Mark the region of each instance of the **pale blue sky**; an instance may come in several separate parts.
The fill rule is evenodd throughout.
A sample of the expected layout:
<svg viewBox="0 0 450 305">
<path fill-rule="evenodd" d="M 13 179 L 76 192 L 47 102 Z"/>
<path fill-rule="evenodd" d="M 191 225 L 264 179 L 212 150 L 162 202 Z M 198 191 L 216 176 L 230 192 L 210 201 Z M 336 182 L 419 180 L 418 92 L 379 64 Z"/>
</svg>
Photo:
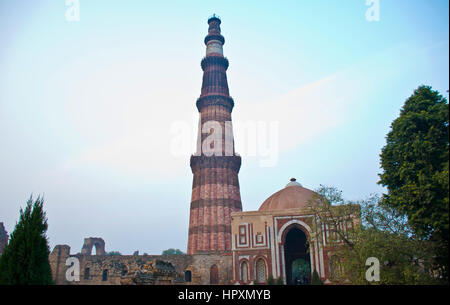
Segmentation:
<svg viewBox="0 0 450 305">
<path fill-rule="evenodd" d="M 11 233 L 20 211 L 30 194 L 45 194 L 49 225 L 48 235 L 52 249 L 56 244 L 70 244 L 73 253 L 80 251 L 84 237 L 99 236 L 105 238 L 107 251 L 117 250 L 125 254 L 136 250 L 156 254 L 169 247 L 186 249 L 192 176 L 189 166 L 189 156 L 175 157 L 170 154 L 171 124 L 180 121 L 195 126 L 198 115 L 194 104 L 200 93 L 202 72 L 199 64 L 205 52 L 203 40 L 207 32 L 207 18 L 215 12 L 222 18 L 222 33 L 225 37 L 224 54 L 229 59 L 228 82 L 236 105 L 233 114 L 235 133 L 240 121 L 280 121 L 280 130 L 278 163 L 273 167 L 261 167 L 256 157 L 243 157 L 240 179 L 243 210 L 256 210 L 267 197 L 282 188 L 294 176 L 306 187 L 314 189 L 322 184 L 340 187 L 347 199 L 358 199 L 383 189 L 378 185 L 379 155 L 391 122 L 397 117 L 405 99 L 421 84 L 431 85 L 447 97 L 449 68 L 449 1 L 433 0 L 380 0 L 380 22 L 367 22 L 365 0 L 265 1 L 136 1 L 80 0 L 80 22 L 69 22 L 65 20 L 66 6 L 64 0 L 0 0 L 0 195 L 0 219 Z"/>
</svg>

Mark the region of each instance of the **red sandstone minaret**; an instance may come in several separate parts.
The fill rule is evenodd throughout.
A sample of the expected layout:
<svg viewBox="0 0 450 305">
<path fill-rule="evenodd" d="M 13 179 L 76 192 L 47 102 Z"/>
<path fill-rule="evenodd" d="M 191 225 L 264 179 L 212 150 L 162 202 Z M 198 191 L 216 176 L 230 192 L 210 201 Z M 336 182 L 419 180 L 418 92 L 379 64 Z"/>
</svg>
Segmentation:
<svg viewBox="0 0 450 305">
<path fill-rule="evenodd" d="M 187 254 L 193 254 L 208 251 L 231 251 L 231 224 L 230 213 L 237 211 L 242 211 L 242 207 L 239 188 L 238 174 L 241 164 L 241 157 L 235 154 L 231 123 L 231 113 L 235 102 L 229 95 L 226 73 L 229 64 L 227 59 L 223 56 L 223 51 L 222 47 L 225 41 L 220 29 L 221 20 L 214 16 L 208 19 L 209 31 L 204 41 L 206 45 L 206 56 L 201 62 L 201 67 L 204 72 L 201 93 L 196 105 L 200 114 L 200 120 L 197 151 L 195 155 L 191 156 L 190 165 L 194 176 L 190 212 L 189 233 Z"/>
</svg>

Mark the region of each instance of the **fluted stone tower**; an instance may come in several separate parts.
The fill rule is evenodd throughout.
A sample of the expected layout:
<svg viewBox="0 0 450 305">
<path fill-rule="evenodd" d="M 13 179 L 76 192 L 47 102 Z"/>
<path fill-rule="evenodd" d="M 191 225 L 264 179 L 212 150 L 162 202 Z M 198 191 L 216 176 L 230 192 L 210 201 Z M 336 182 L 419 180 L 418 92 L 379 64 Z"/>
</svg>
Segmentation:
<svg viewBox="0 0 450 305">
<path fill-rule="evenodd" d="M 226 72 L 229 64 L 227 59 L 223 55 L 223 45 L 225 41 L 220 29 L 221 20 L 214 16 L 208 19 L 209 31 L 204 41 L 206 45 L 206 56 L 201 62 L 201 67 L 204 72 L 201 93 L 196 105 L 200 114 L 197 148 L 196 154 L 190 157 L 190 165 L 194 176 L 190 212 L 189 233 L 187 254 L 193 254 L 203 252 L 231 251 L 231 224 L 230 213 L 237 211 L 242 211 L 242 207 L 239 188 L 238 174 L 241 164 L 241 157 L 235 153 L 231 122 L 231 113 L 235 103 L 229 94 Z"/>
</svg>

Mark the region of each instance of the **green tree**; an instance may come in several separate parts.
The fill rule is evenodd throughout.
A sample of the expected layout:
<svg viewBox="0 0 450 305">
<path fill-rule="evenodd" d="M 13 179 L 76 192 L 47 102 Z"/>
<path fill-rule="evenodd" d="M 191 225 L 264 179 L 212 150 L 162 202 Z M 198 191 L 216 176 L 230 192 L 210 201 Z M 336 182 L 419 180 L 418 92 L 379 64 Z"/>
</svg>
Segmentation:
<svg viewBox="0 0 450 305">
<path fill-rule="evenodd" d="M 267 282 L 268 285 L 275 285 L 275 280 L 273 276 L 271 275 L 269 275 Z"/>
<path fill-rule="evenodd" d="M 342 284 L 348 283 L 357 284 L 435 284 L 439 282 L 432 276 L 433 243 L 429 241 L 420 239 L 409 225 L 407 218 L 391 207 L 380 204 L 381 198 L 377 195 L 372 195 L 366 199 L 355 202 L 346 201 L 342 197 L 342 192 L 333 187 L 322 186 L 316 191 L 318 195 L 311 203 L 311 209 L 317 216 L 319 220 L 318 224 L 314 225 L 314 230 L 320 230 L 322 224 L 327 224 L 330 229 L 330 237 L 327 244 L 334 249 L 333 254 L 338 258 L 339 266 L 331 266 L 340 278 L 334 280 Z M 365 277 L 367 269 L 366 260 L 371 257 L 376 257 L 380 263 L 380 282 L 368 282 Z M 344 220 L 348 221 L 345 230 L 338 224 Z"/>
<path fill-rule="evenodd" d="M 49 258 L 49 248 L 46 233 L 48 227 L 46 215 L 43 209 L 43 198 L 38 197 L 34 203 L 31 196 L 27 203 L 25 210 L 20 209 L 20 216 L 19 221 L 11 235 L 9 243 L 5 248 L 3 254 L 0 258 L 0 284 L 13 285 L 44 285 L 53 283 Z"/>
<path fill-rule="evenodd" d="M 181 255 L 186 254 L 179 249 L 169 248 L 171 249 L 164 250 L 162 253 L 162 255 Z"/>
<path fill-rule="evenodd" d="M 118 251 L 109 251 L 111 252 L 107 252 L 106 255 L 111 256 L 119 256 L 122 254 Z"/>
<path fill-rule="evenodd" d="M 383 172 L 380 176 L 379 184 L 387 187 L 387 193 L 383 197 L 382 204 L 395 209 L 402 215 L 406 216 L 411 227 L 419 237 L 433 241 L 437 250 L 435 254 L 435 261 L 437 268 L 441 269 L 441 276 L 448 280 L 449 193 L 449 106 L 447 100 L 428 86 L 420 86 L 406 101 L 398 117 L 391 125 L 391 129 L 387 135 L 387 142 L 380 155 Z"/>
</svg>

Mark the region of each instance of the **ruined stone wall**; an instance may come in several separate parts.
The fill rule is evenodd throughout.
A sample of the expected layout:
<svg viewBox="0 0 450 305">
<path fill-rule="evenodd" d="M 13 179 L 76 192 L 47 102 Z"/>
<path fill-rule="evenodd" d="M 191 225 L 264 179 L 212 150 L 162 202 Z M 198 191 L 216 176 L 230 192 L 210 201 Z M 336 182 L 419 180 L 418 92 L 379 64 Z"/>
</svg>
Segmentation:
<svg viewBox="0 0 450 305">
<path fill-rule="evenodd" d="M 156 259 L 171 263 L 177 272 L 177 276 L 174 280 L 174 284 L 210 284 L 211 278 L 211 268 L 214 264 L 217 268 L 217 274 L 218 284 L 230 284 L 232 277 L 231 269 L 232 267 L 232 258 L 231 253 L 209 253 L 194 255 L 119 255 L 115 256 L 105 255 L 70 254 L 70 247 L 66 245 L 57 245 L 51 253 L 49 258 L 52 270 L 53 279 L 57 285 L 120 285 L 122 277 L 130 272 L 140 269 L 148 262 Z M 66 272 L 70 266 L 66 266 L 66 260 L 70 257 L 77 257 L 80 263 L 80 282 L 68 282 L 66 279 Z M 191 271 L 191 282 L 185 282 L 185 271 Z M 106 281 L 103 275 L 106 269 L 107 274 Z"/>
<path fill-rule="evenodd" d="M 96 238 L 90 237 L 92 238 L 85 238 L 83 246 L 81 252 L 82 254 L 86 254 L 90 255 L 92 251 L 93 247 L 95 247 L 96 251 L 96 255 L 104 255 L 106 254 L 105 247 L 105 243 L 103 239 L 101 238 Z"/>
<path fill-rule="evenodd" d="M 192 271 L 192 282 L 188 284 L 199 285 L 204 285 L 215 284 L 224 285 L 231 284 L 232 278 L 232 257 L 231 252 L 216 253 L 212 252 L 210 253 L 198 254 L 192 255 L 193 261 L 191 265 L 186 269 Z M 213 266 L 217 266 L 218 279 L 218 283 L 211 283 L 211 270 Z"/>
</svg>

